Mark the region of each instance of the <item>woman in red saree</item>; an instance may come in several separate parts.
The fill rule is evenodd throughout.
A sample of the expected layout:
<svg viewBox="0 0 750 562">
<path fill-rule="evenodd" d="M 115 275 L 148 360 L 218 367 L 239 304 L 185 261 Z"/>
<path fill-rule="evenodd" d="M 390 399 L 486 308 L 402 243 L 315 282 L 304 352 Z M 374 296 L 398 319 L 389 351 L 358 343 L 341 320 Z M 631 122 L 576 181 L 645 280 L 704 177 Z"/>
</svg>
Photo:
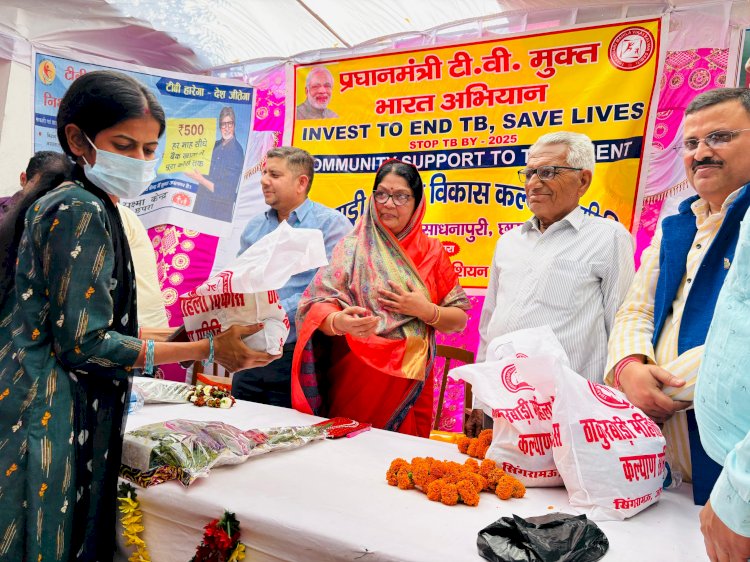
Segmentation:
<svg viewBox="0 0 750 562">
<path fill-rule="evenodd" d="M 465 328 L 470 302 L 458 282 L 458 277 L 440 241 L 425 236 L 421 225 L 425 210 L 422 179 L 415 167 L 397 160 L 388 160 L 377 172 L 372 196 L 363 215 L 350 235 L 341 240 L 332 253 L 330 266 L 320 269 L 300 300 L 297 316 L 298 338 L 292 365 L 292 404 L 296 410 L 326 417 L 342 416 L 369 423 L 378 428 L 427 437 L 432 425 L 433 384 L 432 369 L 435 346 L 435 331 L 456 332 Z"/>
</svg>

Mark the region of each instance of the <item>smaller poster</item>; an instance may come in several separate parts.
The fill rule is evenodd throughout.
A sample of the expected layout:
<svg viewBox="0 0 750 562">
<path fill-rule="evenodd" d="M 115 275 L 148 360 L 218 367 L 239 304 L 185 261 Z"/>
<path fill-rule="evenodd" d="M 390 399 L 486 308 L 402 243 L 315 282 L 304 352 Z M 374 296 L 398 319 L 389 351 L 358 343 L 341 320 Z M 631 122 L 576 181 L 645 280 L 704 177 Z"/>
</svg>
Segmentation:
<svg viewBox="0 0 750 562">
<path fill-rule="evenodd" d="M 248 151 L 248 140 L 252 124 L 254 98 L 252 89 L 227 79 L 172 73 L 129 65 L 114 66 L 108 61 L 107 66 L 35 52 L 34 125 L 34 149 L 62 151 L 57 138 L 56 113 L 65 93 L 74 80 L 87 72 L 107 69 L 120 71 L 137 79 L 153 92 L 166 113 L 166 130 L 160 141 L 157 156 L 160 162 L 155 180 L 139 198 L 120 202 L 133 210 L 148 228 L 162 224 L 172 224 L 216 236 L 228 235 L 231 231 L 238 193 Z"/>
</svg>

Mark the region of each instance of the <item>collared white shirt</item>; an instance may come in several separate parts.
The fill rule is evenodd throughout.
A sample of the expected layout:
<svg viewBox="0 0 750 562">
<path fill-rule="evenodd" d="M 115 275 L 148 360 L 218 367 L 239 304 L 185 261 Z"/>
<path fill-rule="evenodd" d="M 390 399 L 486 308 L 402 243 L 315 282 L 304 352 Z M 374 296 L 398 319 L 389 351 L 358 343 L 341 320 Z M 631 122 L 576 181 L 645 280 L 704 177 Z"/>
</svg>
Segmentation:
<svg viewBox="0 0 750 562">
<path fill-rule="evenodd" d="M 534 217 L 502 236 L 497 244 L 492 263 L 489 283 L 480 321 L 480 345 L 477 357 L 479 362 L 484 360 L 488 344 L 495 337 L 518 330 L 549 325 L 567 353 L 573 370 L 594 382 L 602 382 L 607 356 L 607 342 L 617 309 L 624 299 L 634 275 L 634 242 L 629 232 L 618 222 L 585 214 L 579 206 L 541 233 L 538 219 Z"/>
</svg>

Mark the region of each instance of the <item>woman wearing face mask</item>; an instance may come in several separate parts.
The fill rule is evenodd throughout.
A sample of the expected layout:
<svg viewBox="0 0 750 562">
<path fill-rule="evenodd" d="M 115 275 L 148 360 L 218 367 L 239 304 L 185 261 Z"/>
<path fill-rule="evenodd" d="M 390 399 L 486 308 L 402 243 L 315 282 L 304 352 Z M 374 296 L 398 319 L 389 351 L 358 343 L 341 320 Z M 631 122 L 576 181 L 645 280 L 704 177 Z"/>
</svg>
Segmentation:
<svg viewBox="0 0 750 562">
<path fill-rule="evenodd" d="M 425 211 L 423 183 L 415 166 L 391 159 L 378 170 L 367 211 L 350 235 L 341 240 L 334 250 L 328 267 L 320 269 L 300 300 L 297 316 L 298 338 L 292 365 L 292 403 L 300 411 L 329 417 L 342 416 L 370 423 L 375 427 L 427 437 L 431 427 L 433 396 L 432 362 L 434 358 L 435 332 L 457 332 L 465 328 L 470 302 L 458 282 L 458 277 L 440 241 L 425 236 L 421 226 Z"/>
<path fill-rule="evenodd" d="M 155 364 L 211 358 L 231 371 L 267 364 L 274 357 L 248 349 L 240 339 L 257 331 L 259 326 L 233 327 L 213 339 L 196 342 L 155 342 L 144 329 L 142 340 L 138 336 L 133 272 L 129 249 L 115 204 L 119 197 L 133 198 L 141 193 L 155 177 L 155 151 L 165 127 L 164 112 L 152 94 L 136 80 L 116 72 L 96 71 L 77 78 L 63 98 L 57 118 L 58 138 L 64 151 L 75 161 L 74 181 L 58 185 L 40 185 L 15 208 L 13 241 L 3 237 L 0 308 L 0 448 L 3 457 L 0 473 L 0 560 L 111 560 L 114 552 L 117 479 L 132 368 L 152 371 Z M 7 230 L 6 216 L 0 228 Z"/>
</svg>

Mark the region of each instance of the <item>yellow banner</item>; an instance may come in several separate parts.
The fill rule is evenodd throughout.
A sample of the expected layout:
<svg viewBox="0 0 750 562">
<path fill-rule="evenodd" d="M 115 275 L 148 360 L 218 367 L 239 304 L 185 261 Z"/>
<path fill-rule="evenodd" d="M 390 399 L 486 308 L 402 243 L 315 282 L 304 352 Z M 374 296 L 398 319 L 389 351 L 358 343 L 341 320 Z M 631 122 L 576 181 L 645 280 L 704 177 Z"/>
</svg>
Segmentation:
<svg viewBox="0 0 750 562">
<path fill-rule="evenodd" d="M 290 142 L 316 156 L 316 171 L 311 198 L 338 209 L 354 221 L 360 215 L 373 188 L 374 173 L 384 160 L 393 156 L 412 163 L 422 172 L 427 203 L 423 231 L 441 239 L 452 259 L 464 287 L 485 287 L 497 237 L 530 217 L 524 189 L 516 173 L 525 166 L 527 149 L 544 133 L 570 131 L 587 134 L 595 142 L 597 163 L 592 185 L 580 203 L 586 212 L 621 222 L 632 230 L 645 139 L 659 61 L 661 19 L 650 19 L 480 42 L 337 60 L 295 67 L 295 110 Z"/>
<path fill-rule="evenodd" d="M 194 170 L 203 175 L 209 174 L 212 153 L 216 136 L 216 119 L 212 118 L 167 118 L 165 149 L 158 173 L 163 174 L 170 174 Z"/>
</svg>

